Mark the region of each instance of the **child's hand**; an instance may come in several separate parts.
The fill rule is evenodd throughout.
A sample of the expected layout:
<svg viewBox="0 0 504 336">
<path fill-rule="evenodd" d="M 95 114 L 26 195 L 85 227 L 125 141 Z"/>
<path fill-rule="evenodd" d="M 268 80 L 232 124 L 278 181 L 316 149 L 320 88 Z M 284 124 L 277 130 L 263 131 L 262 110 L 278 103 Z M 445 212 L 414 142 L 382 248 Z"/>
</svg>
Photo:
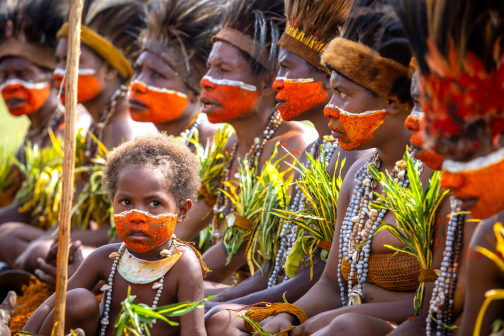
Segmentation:
<svg viewBox="0 0 504 336">
<path fill-rule="evenodd" d="M 0 336 L 10 336 L 11 334 L 10 329 L 10 325 L 11 319 L 16 302 L 17 297 L 14 291 L 10 291 L 4 301 L 0 306 Z"/>
<path fill-rule="evenodd" d="M 54 288 L 56 285 L 56 281 L 57 269 L 56 265 L 58 248 L 58 242 L 56 241 L 51 247 L 50 251 L 47 255 L 45 260 L 41 258 L 38 259 L 39 269 L 35 270 L 35 273 L 40 280 L 45 283 L 49 286 Z M 71 243 L 69 248 L 68 273 L 68 278 L 70 278 L 77 270 L 84 260 L 82 254 L 80 247 L 82 245 L 80 241 L 76 241 Z"/>
</svg>

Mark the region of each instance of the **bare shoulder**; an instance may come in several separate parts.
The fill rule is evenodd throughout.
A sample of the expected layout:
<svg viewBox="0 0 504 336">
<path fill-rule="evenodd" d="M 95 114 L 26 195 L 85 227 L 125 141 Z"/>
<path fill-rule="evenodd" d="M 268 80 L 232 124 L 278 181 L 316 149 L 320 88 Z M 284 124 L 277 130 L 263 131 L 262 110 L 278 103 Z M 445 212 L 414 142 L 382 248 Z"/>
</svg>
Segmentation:
<svg viewBox="0 0 504 336">
<path fill-rule="evenodd" d="M 179 252 L 183 253 L 176 265 L 182 272 L 184 277 L 193 277 L 199 274 L 202 278 L 201 265 L 200 260 L 192 248 L 184 243 L 176 242 L 176 246 Z"/>
<path fill-rule="evenodd" d="M 275 135 L 274 139 L 278 137 L 283 140 L 291 138 L 301 137 L 305 139 L 305 143 L 308 144 L 314 141 L 318 138 L 318 134 L 315 128 L 306 125 L 300 122 L 292 121 L 283 121 L 279 127 Z"/>
<path fill-rule="evenodd" d="M 93 251 L 86 259 L 87 260 L 88 258 L 92 258 L 92 260 L 97 259 L 101 259 L 106 257 L 108 259 L 111 253 L 116 252 L 118 252 L 122 244 L 123 243 L 115 243 L 111 244 L 107 244 L 100 247 Z"/>
</svg>

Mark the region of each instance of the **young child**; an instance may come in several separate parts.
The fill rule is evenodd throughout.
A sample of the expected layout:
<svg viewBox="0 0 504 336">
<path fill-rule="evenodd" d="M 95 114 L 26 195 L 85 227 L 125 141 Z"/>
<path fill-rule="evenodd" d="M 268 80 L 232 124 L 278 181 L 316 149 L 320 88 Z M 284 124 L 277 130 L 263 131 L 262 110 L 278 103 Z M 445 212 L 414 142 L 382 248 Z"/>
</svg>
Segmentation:
<svg viewBox="0 0 504 336">
<path fill-rule="evenodd" d="M 199 259 L 191 247 L 177 241 L 173 234 L 176 225 L 185 219 L 193 204 L 200 186 L 198 161 L 185 144 L 164 134 L 140 136 L 118 147 L 109 154 L 102 180 L 103 187 L 113 203 L 117 232 L 123 243 L 105 245 L 94 251 L 84 262 L 68 282 L 65 331 L 81 327 L 87 335 L 112 335 L 115 321 L 121 309 L 121 303 L 126 297 L 129 286 L 132 295 L 136 295 L 135 303 L 142 303 L 152 306 L 161 306 L 184 301 L 198 301 L 203 299 L 203 278 Z M 190 313 L 180 317 L 180 327 L 172 327 L 162 321 L 158 321 L 151 330 L 151 335 L 206 335 L 203 309 L 196 309 Z M 55 299 L 54 294 L 38 308 L 25 326 L 24 331 L 49 336 L 53 327 Z M 100 288 L 104 293 L 101 305 L 91 291 L 102 279 L 106 284 Z"/>
</svg>

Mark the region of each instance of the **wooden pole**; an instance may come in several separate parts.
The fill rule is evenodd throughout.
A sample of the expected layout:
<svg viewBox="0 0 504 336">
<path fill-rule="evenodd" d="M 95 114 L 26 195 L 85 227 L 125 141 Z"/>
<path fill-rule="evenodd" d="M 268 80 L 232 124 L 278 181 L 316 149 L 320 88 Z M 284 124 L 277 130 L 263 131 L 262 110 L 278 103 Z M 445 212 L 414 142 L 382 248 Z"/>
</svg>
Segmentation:
<svg viewBox="0 0 504 336">
<path fill-rule="evenodd" d="M 80 48 L 81 17 L 83 5 L 83 0 L 71 0 L 69 22 L 69 27 L 65 92 L 66 107 L 65 118 L 64 149 L 62 202 L 59 220 L 59 245 L 57 259 L 57 269 L 56 300 L 54 322 L 57 327 L 56 332 L 56 336 L 64 336 L 66 297 L 67 287 L 69 250 L 71 223 L 71 213 L 74 189 L 75 148 L 76 144 L 75 133 L 77 98 L 77 88 Z"/>
</svg>

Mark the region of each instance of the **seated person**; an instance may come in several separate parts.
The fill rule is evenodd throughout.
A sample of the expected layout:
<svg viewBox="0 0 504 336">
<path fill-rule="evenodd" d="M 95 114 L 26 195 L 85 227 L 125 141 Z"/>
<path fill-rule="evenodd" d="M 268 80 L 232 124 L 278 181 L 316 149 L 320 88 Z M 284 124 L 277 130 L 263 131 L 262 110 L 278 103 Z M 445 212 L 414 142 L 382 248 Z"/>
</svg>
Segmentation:
<svg viewBox="0 0 504 336">
<path fill-rule="evenodd" d="M 136 296 L 135 303 L 146 303 L 155 307 L 185 301 L 198 301 L 203 299 L 203 279 L 197 252 L 173 236 L 176 224 L 183 222 L 193 205 L 200 185 L 198 160 L 183 141 L 176 140 L 163 134 L 141 136 L 118 147 L 109 154 L 102 181 L 104 189 L 113 204 L 118 235 L 123 242 L 102 246 L 89 255 L 68 282 L 65 332 L 81 327 L 87 335 L 113 335 L 113 325 L 121 309 L 121 303 L 127 296 L 128 288 L 131 287 L 131 293 Z M 151 331 L 152 335 L 206 335 L 202 309 L 197 309 L 180 318 L 180 327 L 172 327 L 164 323 L 156 323 Z M 53 294 L 33 314 L 23 330 L 43 335 L 50 335 L 53 327 L 55 299 Z M 103 287 L 104 295 L 101 305 L 91 291 L 102 280 L 108 284 Z M 140 271 L 147 268 L 155 268 L 155 272 Z"/>
</svg>

